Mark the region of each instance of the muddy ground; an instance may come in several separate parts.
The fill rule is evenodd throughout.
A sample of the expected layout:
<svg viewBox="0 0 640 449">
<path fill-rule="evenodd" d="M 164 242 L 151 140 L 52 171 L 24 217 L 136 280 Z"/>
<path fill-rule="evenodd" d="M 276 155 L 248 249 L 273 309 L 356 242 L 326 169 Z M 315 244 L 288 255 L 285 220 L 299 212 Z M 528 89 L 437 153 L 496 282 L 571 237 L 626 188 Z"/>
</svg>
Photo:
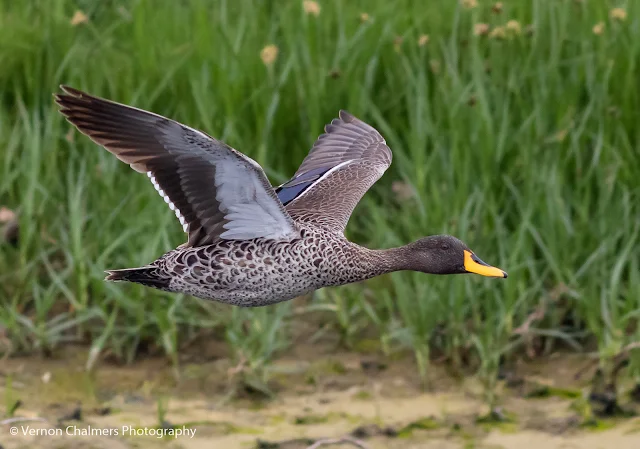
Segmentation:
<svg viewBox="0 0 640 449">
<path fill-rule="evenodd" d="M 482 422 L 488 411 L 482 400 L 482 390 L 475 378 L 457 378 L 445 365 L 431 367 L 430 388 L 424 389 L 409 356 L 390 360 L 375 356 L 299 347 L 294 354 L 277 362 L 274 367 L 274 398 L 267 399 L 240 386 L 237 381 L 239 369 L 222 356 L 214 360 L 183 363 L 179 382 L 165 361 L 156 357 L 123 367 L 103 362 L 91 375 L 85 372 L 86 351 L 71 347 L 54 358 L 13 358 L 0 361 L 0 397 L 5 398 L 0 408 L 0 417 L 4 416 L 8 407 L 20 400 L 15 419 L 42 418 L 47 421 L 13 421 L 0 425 L 0 446 L 5 449 L 26 448 L 81 448 L 114 449 L 146 448 L 303 449 L 317 439 L 353 435 L 369 448 L 484 449 L 512 448 L 525 449 L 596 449 L 600 448 L 633 449 L 640 447 L 640 418 L 633 417 L 634 401 L 625 404 L 628 417 L 589 419 L 587 395 L 590 389 L 590 374 L 586 372 L 576 381 L 576 374 L 591 364 L 584 356 L 559 355 L 513 368 L 500 385 L 502 422 Z M 165 426 L 195 431 L 195 435 L 163 438 L 131 434 L 159 427 L 162 420 Z M 70 432 L 82 433 L 84 428 L 103 433 L 110 429 L 111 435 L 66 435 Z M 46 431 L 63 435 L 32 435 Z M 17 428 L 17 435 L 11 435 L 11 427 Z M 238 395 L 228 394 L 234 386 Z"/>
</svg>

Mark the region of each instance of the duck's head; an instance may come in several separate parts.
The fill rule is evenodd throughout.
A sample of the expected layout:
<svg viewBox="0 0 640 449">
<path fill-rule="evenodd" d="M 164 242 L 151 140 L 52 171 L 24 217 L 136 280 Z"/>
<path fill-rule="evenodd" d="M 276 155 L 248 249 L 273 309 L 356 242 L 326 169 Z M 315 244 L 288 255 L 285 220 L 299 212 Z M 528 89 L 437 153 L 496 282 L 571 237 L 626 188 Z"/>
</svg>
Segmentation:
<svg viewBox="0 0 640 449">
<path fill-rule="evenodd" d="M 454 274 L 473 273 L 489 277 L 507 278 L 507 273 L 486 263 L 476 256 L 461 240 L 449 235 L 437 235 L 423 238 L 407 245 L 411 255 L 410 260 L 411 269 L 432 274 Z"/>
</svg>

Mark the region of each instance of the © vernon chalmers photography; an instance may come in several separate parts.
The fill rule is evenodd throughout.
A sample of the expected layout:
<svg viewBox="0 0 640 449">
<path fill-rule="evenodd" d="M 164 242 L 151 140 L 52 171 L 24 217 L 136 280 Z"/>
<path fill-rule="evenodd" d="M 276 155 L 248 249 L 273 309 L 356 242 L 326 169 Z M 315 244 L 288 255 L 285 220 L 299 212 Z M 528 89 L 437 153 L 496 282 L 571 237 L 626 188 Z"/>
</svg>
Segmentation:
<svg viewBox="0 0 640 449">
<path fill-rule="evenodd" d="M 434 0 L 429 2 L 368 0 L 28 0 L 0 2 L 0 448 L 345 449 L 483 449 L 638 448 L 640 429 L 640 2 L 620 0 Z"/>
</svg>

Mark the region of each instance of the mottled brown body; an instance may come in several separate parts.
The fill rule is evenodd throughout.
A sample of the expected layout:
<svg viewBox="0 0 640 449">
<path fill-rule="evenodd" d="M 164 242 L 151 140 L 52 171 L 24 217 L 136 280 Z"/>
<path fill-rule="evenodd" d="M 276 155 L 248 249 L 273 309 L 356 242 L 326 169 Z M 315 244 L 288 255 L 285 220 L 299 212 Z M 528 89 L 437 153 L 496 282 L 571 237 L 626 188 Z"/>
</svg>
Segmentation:
<svg viewBox="0 0 640 449">
<path fill-rule="evenodd" d="M 245 307 L 268 305 L 288 300 L 326 286 L 341 285 L 364 280 L 386 272 L 387 268 L 376 251 L 366 249 L 346 240 L 343 236 L 303 225 L 300 238 L 289 242 L 279 242 L 260 239 L 239 242 L 222 240 L 204 247 L 187 248 L 170 251 L 151 265 L 157 269 L 157 275 L 170 279 L 167 291 L 187 293 L 200 298 L 214 300 Z M 356 256 L 364 253 L 370 256 L 365 258 Z"/>
</svg>

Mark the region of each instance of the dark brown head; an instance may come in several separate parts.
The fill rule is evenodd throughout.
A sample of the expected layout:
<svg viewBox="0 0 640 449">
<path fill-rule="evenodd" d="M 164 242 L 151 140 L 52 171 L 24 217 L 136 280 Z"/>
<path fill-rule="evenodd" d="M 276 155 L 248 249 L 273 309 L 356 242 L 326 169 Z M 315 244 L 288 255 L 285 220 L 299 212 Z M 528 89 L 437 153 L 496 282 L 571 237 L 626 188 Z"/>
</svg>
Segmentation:
<svg viewBox="0 0 640 449">
<path fill-rule="evenodd" d="M 453 236 L 445 235 L 437 235 L 420 239 L 406 246 L 407 252 L 409 269 L 432 274 L 454 274 L 473 273 L 490 277 L 507 278 L 507 273 L 482 261 L 461 241 Z"/>
</svg>

